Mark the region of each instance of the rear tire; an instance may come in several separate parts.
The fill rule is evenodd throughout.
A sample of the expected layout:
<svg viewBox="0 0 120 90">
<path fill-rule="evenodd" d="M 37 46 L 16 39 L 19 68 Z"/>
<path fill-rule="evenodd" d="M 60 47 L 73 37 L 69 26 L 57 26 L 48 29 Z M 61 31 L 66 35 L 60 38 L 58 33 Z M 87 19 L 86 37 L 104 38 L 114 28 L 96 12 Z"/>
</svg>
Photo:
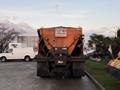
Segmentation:
<svg viewBox="0 0 120 90">
<path fill-rule="evenodd" d="M 4 56 L 2 57 L 1 58 L 1 62 L 6 62 L 7 60 L 8 59 Z"/>
<path fill-rule="evenodd" d="M 26 62 L 30 61 L 31 60 L 30 56 L 25 56 L 24 59 Z"/>
<path fill-rule="evenodd" d="M 84 63 L 77 62 L 73 62 L 72 69 L 72 71 L 73 77 L 78 78 L 82 78 L 80 77 L 84 76 L 85 72 L 84 71 Z"/>
<path fill-rule="evenodd" d="M 37 62 L 37 76 L 44 77 L 49 77 L 49 69 L 47 64 L 42 62 Z"/>
</svg>

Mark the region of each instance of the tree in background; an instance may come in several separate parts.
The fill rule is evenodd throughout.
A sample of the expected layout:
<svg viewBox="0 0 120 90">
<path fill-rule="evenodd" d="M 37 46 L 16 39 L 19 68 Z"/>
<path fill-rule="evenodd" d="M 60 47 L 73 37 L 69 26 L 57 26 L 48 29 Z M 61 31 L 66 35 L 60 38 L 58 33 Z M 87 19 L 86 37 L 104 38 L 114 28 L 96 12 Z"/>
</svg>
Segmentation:
<svg viewBox="0 0 120 90">
<path fill-rule="evenodd" d="M 108 50 L 109 46 L 111 43 L 112 42 L 110 37 L 106 37 L 103 35 L 93 34 L 90 36 L 90 40 L 88 41 L 89 45 L 89 47 L 92 47 L 94 43 L 96 48 L 95 54 L 97 55 L 94 55 L 101 58 L 105 58 L 105 56 L 110 56 L 110 52 Z"/>
<path fill-rule="evenodd" d="M 119 45 L 120 45 L 119 39 L 117 38 L 113 38 L 112 45 L 111 43 L 112 49 L 112 53 L 114 58 L 116 58 L 118 53 L 120 49 Z"/>
<path fill-rule="evenodd" d="M 117 32 L 117 38 L 120 38 L 120 29 L 118 29 Z"/>
<path fill-rule="evenodd" d="M 90 40 L 88 41 L 89 43 L 89 47 L 92 47 L 93 44 L 97 45 L 95 46 L 97 51 L 99 50 L 100 52 L 104 51 L 99 49 L 108 49 L 110 44 L 111 44 L 111 38 L 110 37 L 106 37 L 103 35 L 93 34 L 90 36 Z"/>
<path fill-rule="evenodd" d="M 89 47 L 92 47 L 93 44 L 97 45 L 94 47 L 96 47 L 96 51 L 99 55 L 100 57 L 105 56 L 110 53 L 108 51 L 109 46 L 111 46 L 112 51 L 112 55 L 115 59 L 116 58 L 118 53 L 120 50 L 120 29 L 118 29 L 117 32 L 117 37 L 106 37 L 103 35 L 96 34 L 92 34 L 90 37 L 90 40 L 88 41 L 89 45 Z"/>
<path fill-rule="evenodd" d="M 111 43 L 112 47 L 113 56 L 116 58 L 118 53 L 119 53 L 120 49 L 120 29 L 118 29 L 117 32 L 117 37 L 112 38 L 112 45 Z"/>
<path fill-rule="evenodd" d="M 4 24 L 0 23 L 0 53 L 4 52 L 7 48 L 10 42 L 15 39 L 16 35 L 17 37 L 19 33 L 17 32 L 13 29 L 11 29 Z"/>
</svg>

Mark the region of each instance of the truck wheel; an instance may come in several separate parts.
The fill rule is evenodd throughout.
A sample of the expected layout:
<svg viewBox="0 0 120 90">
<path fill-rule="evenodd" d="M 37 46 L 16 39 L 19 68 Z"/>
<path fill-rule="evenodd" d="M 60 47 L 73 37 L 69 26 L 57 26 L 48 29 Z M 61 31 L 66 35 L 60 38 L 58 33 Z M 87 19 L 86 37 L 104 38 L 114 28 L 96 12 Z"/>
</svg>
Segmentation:
<svg viewBox="0 0 120 90">
<path fill-rule="evenodd" d="M 74 62 L 72 66 L 72 71 L 73 77 L 80 78 L 83 76 L 84 76 L 85 72 L 84 74 L 84 63 L 76 62 Z"/>
<path fill-rule="evenodd" d="M 7 59 L 4 55 L 2 58 L 1 56 L 1 61 L 3 62 L 7 61 Z"/>
<path fill-rule="evenodd" d="M 49 77 L 49 69 L 47 64 L 46 63 L 38 62 L 37 63 L 37 76 L 44 77 Z"/>
<path fill-rule="evenodd" d="M 30 56 L 25 56 L 24 60 L 27 62 L 31 60 Z"/>
</svg>

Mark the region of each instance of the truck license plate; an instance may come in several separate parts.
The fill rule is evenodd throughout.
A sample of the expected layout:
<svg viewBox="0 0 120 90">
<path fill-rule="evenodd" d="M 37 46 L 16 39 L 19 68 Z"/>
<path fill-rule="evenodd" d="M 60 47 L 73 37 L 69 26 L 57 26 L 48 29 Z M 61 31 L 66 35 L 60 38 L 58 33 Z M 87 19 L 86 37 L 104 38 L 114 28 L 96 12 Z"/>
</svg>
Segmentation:
<svg viewBox="0 0 120 90">
<path fill-rule="evenodd" d="M 60 60 L 59 59 L 58 64 L 63 64 L 64 62 Z"/>
<path fill-rule="evenodd" d="M 66 65 L 66 61 L 64 60 L 56 60 L 55 63 L 55 65 Z"/>
</svg>

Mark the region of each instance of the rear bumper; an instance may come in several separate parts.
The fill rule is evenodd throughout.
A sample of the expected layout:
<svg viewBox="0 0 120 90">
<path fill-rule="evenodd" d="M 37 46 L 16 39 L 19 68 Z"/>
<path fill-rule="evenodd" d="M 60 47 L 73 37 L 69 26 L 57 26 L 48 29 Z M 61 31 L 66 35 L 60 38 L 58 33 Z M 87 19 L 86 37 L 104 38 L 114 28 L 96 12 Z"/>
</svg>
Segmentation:
<svg viewBox="0 0 120 90">
<path fill-rule="evenodd" d="M 47 72 L 47 75 L 54 77 L 63 77 L 72 76 L 79 77 L 84 76 L 85 72 L 84 74 L 85 61 L 89 58 L 85 56 L 77 57 L 69 57 L 65 56 L 59 57 L 60 56 L 56 57 L 58 56 L 54 57 L 44 57 L 36 56 L 35 59 L 37 62 L 38 66 L 42 67 L 37 69 L 40 70 L 41 68 L 41 71 L 37 72 L 41 74 L 46 74 Z M 59 61 L 61 61 L 64 63 L 59 63 Z"/>
<path fill-rule="evenodd" d="M 68 62 L 84 62 L 89 58 L 87 56 L 83 56 L 75 57 L 67 57 L 69 56 L 63 57 L 56 57 L 58 56 L 54 57 L 42 57 L 38 55 L 36 55 L 35 58 L 36 61 L 39 62 L 53 62 L 58 60 L 62 60 Z"/>
</svg>

